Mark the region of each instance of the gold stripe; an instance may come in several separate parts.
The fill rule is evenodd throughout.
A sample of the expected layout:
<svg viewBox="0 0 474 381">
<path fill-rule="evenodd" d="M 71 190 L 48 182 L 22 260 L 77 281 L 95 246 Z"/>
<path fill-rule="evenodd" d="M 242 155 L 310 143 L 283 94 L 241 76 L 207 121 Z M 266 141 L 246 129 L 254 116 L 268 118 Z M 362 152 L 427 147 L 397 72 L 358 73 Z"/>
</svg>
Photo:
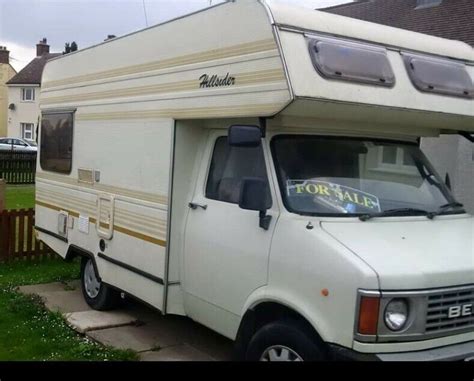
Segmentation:
<svg viewBox="0 0 474 381">
<path fill-rule="evenodd" d="M 77 113 L 75 120 L 80 121 L 111 120 L 146 119 L 174 118 L 179 119 L 186 119 L 200 117 L 212 117 L 251 116 L 254 114 L 258 116 L 270 115 L 278 112 L 282 107 L 283 102 L 280 104 L 259 104 L 245 105 L 230 107 L 198 108 L 178 109 L 148 110 L 144 110 L 124 112 L 96 113 Z"/>
<path fill-rule="evenodd" d="M 206 91 L 207 89 L 200 89 L 198 80 L 183 81 L 123 89 L 117 89 L 99 92 L 86 93 L 77 95 L 72 95 L 52 97 L 47 97 L 44 93 L 41 102 L 43 105 L 54 104 L 78 102 L 83 101 L 102 100 L 138 96 L 154 95 L 166 93 L 172 93 L 196 90 Z M 241 74 L 232 74 L 236 79 L 236 87 L 260 83 L 268 83 L 281 81 L 285 81 L 286 77 L 282 69 L 273 69 Z"/>
<path fill-rule="evenodd" d="M 147 235 L 124 228 L 119 226 L 114 226 L 114 230 L 129 236 L 151 243 L 164 247 L 166 247 L 166 241 L 155 238 Z M 45 203 L 37 200 L 36 204 L 43 207 L 58 211 L 64 211 L 73 216 L 74 217 L 79 218 L 79 213 L 51 204 Z M 96 224 L 97 220 L 90 216 L 89 220 L 92 224 Z M 104 223 L 101 223 L 100 226 L 108 229 L 108 225 Z"/>
<path fill-rule="evenodd" d="M 128 75 L 180 66 L 227 58 L 278 49 L 273 38 L 254 42 L 241 44 L 225 48 L 211 50 L 153 62 L 97 72 L 95 73 L 76 76 L 65 79 L 46 82 L 42 83 L 42 88 L 49 88 L 63 85 L 67 85 L 99 79 L 111 78 L 115 77 Z"/>
<path fill-rule="evenodd" d="M 79 180 L 75 178 L 67 176 L 55 175 L 54 174 L 41 172 L 36 174 L 36 179 L 53 181 L 62 184 L 75 186 L 80 188 L 84 188 L 94 190 L 98 192 L 105 192 L 126 197 L 137 199 L 143 201 L 155 203 L 167 206 L 168 200 L 167 196 L 144 192 L 136 191 L 124 188 L 101 184 L 97 184 L 92 185 L 79 182 Z"/>
</svg>

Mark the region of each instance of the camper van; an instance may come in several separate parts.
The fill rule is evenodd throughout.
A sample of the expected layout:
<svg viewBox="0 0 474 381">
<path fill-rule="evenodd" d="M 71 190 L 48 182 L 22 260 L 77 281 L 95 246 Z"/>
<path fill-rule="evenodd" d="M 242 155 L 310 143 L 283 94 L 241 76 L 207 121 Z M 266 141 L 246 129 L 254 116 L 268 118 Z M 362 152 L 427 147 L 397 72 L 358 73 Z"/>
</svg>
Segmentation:
<svg viewBox="0 0 474 381">
<path fill-rule="evenodd" d="M 86 302 L 96 310 L 112 309 L 123 295 L 139 299 L 162 313 L 186 316 L 235 341 L 236 357 L 247 360 L 284 361 L 348 359 L 357 360 L 464 360 L 474 358 L 474 218 L 467 214 L 421 151 L 420 138 L 459 133 L 471 140 L 474 132 L 474 50 L 466 44 L 302 8 L 255 0 L 228 1 L 189 15 L 50 60 L 43 73 L 41 100 L 42 117 L 36 191 L 36 229 L 38 238 L 67 260 L 80 256 L 82 289 Z"/>
</svg>

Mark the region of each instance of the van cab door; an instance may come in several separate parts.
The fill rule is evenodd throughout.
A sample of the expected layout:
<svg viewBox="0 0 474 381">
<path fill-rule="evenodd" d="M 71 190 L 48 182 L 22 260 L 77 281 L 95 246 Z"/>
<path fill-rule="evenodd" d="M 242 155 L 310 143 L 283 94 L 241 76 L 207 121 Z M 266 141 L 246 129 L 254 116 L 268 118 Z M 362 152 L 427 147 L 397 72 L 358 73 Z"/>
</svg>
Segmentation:
<svg viewBox="0 0 474 381">
<path fill-rule="evenodd" d="M 239 209 L 240 186 L 244 177 L 258 177 L 268 181 L 265 147 L 232 147 L 228 145 L 227 136 L 220 132 L 211 132 L 200 168 L 197 184 L 188 215 L 185 234 L 183 288 L 186 294 L 196 303 L 201 304 L 201 311 L 211 305 L 216 308 L 239 317 L 246 299 L 253 291 L 267 284 L 267 269 L 271 242 L 278 214 L 278 210 L 275 201 L 268 213 L 272 218 L 268 231 L 259 227 L 259 212 Z M 271 189 L 271 197 L 275 200 L 274 189 Z M 208 315 L 209 320 L 203 324 L 210 323 L 213 317 Z M 186 311 L 192 317 L 194 311 Z"/>
</svg>

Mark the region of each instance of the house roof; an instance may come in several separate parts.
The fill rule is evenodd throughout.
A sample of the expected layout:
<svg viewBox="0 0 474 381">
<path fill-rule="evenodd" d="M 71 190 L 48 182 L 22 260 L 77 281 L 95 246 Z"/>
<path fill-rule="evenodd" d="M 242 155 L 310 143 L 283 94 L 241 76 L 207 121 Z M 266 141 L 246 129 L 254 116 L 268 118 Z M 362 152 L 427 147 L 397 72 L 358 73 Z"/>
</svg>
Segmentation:
<svg viewBox="0 0 474 381">
<path fill-rule="evenodd" d="M 44 67 L 49 59 L 56 57 L 61 55 L 61 53 L 46 53 L 39 57 L 34 58 L 31 62 L 6 83 L 7 85 L 24 84 L 36 84 L 41 85 L 41 80 Z"/>
<path fill-rule="evenodd" d="M 318 10 L 331 13 L 413 31 L 432 35 L 449 39 L 463 41 L 474 47 L 474 0 L 443 0 L 441 4 L 429 7 L 421 7 L 417 9 L 417 0 L 361 0 L 350 3 L 339 5 Z"/>
</svg>

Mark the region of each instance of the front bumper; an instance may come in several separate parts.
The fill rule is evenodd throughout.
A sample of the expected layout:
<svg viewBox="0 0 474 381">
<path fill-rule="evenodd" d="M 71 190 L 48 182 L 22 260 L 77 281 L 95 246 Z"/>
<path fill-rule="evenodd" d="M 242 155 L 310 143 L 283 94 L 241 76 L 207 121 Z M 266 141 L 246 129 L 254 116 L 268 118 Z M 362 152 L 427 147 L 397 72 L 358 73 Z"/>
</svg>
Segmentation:
<svg viewBox="0 0 474 381">
<path fill-rule="evenodd" d="M 331 344 L 329 345 L 331 358 L 337 361 L 422 361 L 474 361 L 474 341 L 471 341 L 463 343 L 425 350 L 409 352 L 391 353 L 368 354 L 354 351 L 354 350 Z"/>
</svg>

